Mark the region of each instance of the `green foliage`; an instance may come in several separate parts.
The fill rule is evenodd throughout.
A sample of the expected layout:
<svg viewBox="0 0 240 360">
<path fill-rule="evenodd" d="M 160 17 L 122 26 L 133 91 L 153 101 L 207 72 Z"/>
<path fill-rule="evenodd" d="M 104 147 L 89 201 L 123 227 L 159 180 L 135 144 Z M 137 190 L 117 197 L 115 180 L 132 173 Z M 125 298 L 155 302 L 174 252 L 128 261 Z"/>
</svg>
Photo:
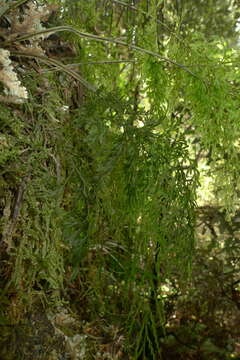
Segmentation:
<svg viewBox="0 0 240 360">
<path fill-rule="evenodd" d="M 23 108 L 14 110 L 5 117 L 6 110 L 1 112 L 2 145 L 4 149 L 4 160 L 1 164 L 2 199 L 1 206 L 3 217 L 1 222 L 2 240 L 7 248 L 8 258 L 6 265 L 12 273 L 9 280 L 11 291 L 17 291 L 20 303 L 25 303 L 27 308 L 40 296 L 45 297 L 43 290 L 50 293 L 55 303 L 59 301 L 59 296 L 63 283 L 63 257 L 61 221 L 63 214 L 61 208 L 63 189 L 61 182 L 60 148 L 61 128 L 58 123 L 63 119 L 61 112 L 61 99 L 54 94 L 53 79 L 51 79 L 52 86 L 50 95 L 46 92 L 41 105 L 33 100 Z M 41 79 L 35 76 L 33 89 L 31 80 L 26 82 L 29 91 L 35 91 L 36 82 L 42 85 Z"/>
<path fill-rule="evenodd" d="M 14 33 L 3 39 L 3 45 L 14 57 L 14 66 L 23 87 L 27 89 L 29 101 L 0 105 L 0 146 L 2 151 L 0 157 L 1 211 L 3 215 L 0 223 L 4 248 L 1 254 L 5 267 L 1 274 L 1 282 L 6 290 L 17 295 L 6 307 L 13 318 L 18 318 L 38 301 L 56 306 L 64 300 L 61 296 L 65 286 L 65 297 L 71 300 L 68 289 L 77 289 L 79 298 L 73 301 L 78 311 L 90 321 L 101 318 L 122 328 L 129 354 L 135 359 L 156 359 L 175 346 L 180 331 L 175 330 L 171 315 L 176 304 L 172 299 L 178 298 L 180 310 L 187 306 L 189 297 L 194 294 L 191 306 L 195 309 L 195 297 L 204 295 L 196 286 L 192 293 L 188 289 L 193 257 L 195 266 L 196 191 L 199 185 L 198 152 L 203 153 L 215 176 L 215 191 L 229 215 L 238 206 L 239 142 L 238 100 L 237 91 L 239 86 L 238 53 L 220 39 L 203 37 L 209 23 L 204 24 L 204 33 L 194 31 L 190 20 L 186 26 L 184 16 L 189 17 L 188 1 L 183 9 L 160 3 L 147 2 L 91 1 L 70 1 L 60 2 L 59 20 L 51 22 L 57 27 L 33 30 L 33 25 L 27 22 L 27 31 Z M 199 337 L 204 338 L 207 324 L 199 322 L 195 329 L 189 320 L 181 329 L 195 352 Z M 47 36 L 52 30 L 54 40 L 60 47 L 61 59 L 43 54 L 51 52 L 51 38 L 34 43 L 34 53 L 30 53 L 27 44 L 37 36 Z M 218 346 L 209 338 L 200 341 L 203 354 L 222 354 L 222 343 Z M 72 59 L 65 55 L 63 46 L 70 43 Z M 203 307 L 198 314 L 192 311 L 193 316 L 204 318 L 205 312 Z M 19 14 L 21 2 L 15 2 L 13 11 Z M 32 59 L 53 69 L 38 68 Z M 186 347 L 183 343 L 174 354 L 180 355 Z M 23 12 L 30 8 L 21 1 Z M 44 15 L 38 13 L 38 24 Z M 217 27 L 211 22 L 211 32 Z M 231 260 L 226 259 L 231 270 Z M 3 85 L 9 84 L 5 78 Z M 86 87 L 94 92 L 86 92 Z M 168 332 L 167 325 L 173 330 Z M 195 10 L 202 7 L 202 2 Z"/>
<path fill-rule="evenodd" d="M 203 33 L 208 39 L 212 39 L 216 37 L 221 38 L 223 37 L 229 41 L 236 41 L 237 39 L 235 27 L 239 16 L 239 7 L 237 1 L 222 0 L 210 1 L 206 2 L 200 1 L 192 6 L 192 2 L 188 0 L 184 1 L 179 1 L 175 0 L 165 5 L 163 11 L 165 20 L 168 26 L 174 26 L 173 21 L 177 19 L 179 24 L 180 22 L 179 31 L 182 34 L 199 32 Z"/>
<path fill-rule="evenodd" d="M 237 122 L 233 130 L 231 116 L 237 114 L 237 104 L 234 94 L 226 106 L 226 100 L 236 84 L 237 75 L 230 74 L 228 61 L 234 57 L 234 50 L 230 55 L 227 45 L 215 40 L 208 44 L 202 35 L 190 35 L 180 42 L 174 31 L 166 46 L 161 46 L 161 56 L 157 54 L 158 35 L 153 29 L 153 23 L 142 26 L 142 17 L 128 17 L 132 10 L 125 8 L 119 22 L 119 8 L 110 5 L 112 35 L 121 37 L 129 46 L 128 51 L 115 39 L 109 43 L 81 40 L 85 61 L 103 61 L 107 59 L 134 59 L 135 63 L 122 68 L 116 83 L 115 71 L 108 78 L 101 66 L 95 68 L 95 81 L 104 85 L 105 89 L 74 113 L 74 123 L 82 140 L 69 151 L 75 158 L 74 150 L 81 155 L 77 160 L 71 160 L 77 170 L 72 172 L 75 183 L 81 185 L 72 200 L 73 207 L 70 224 L 74 224 L 74 235 L 65 238 L 76 249 L 72 261 L 77 273 L 77 268 L 87 270 L 84 276 L 90 279 L 91 292 L 88 301 L 106 318 L 114 318 L 119 313 L 125 315 L 125 323 L 130 335 L 139 334 L 137 341 L 134 345 L 136 357 L 157 357 L 161 347 L 160 342 L 164 321 L 162 285 L 174 276 L 181 274 L 180 284 L 188 273 L 190 261 L 189 255 L 193 252 L 195 193 L 198 183 L 197 163 L 193 155 L 193 147 L 189 145 L 187 127 L 191 129 L 191 137 L 200 136 L 202 150 L 211 151 L 211 162 L 223 194 L 220 199 L 226 208 L 233 209 L 232 199 L 235 189 L 229 177 L 235 178 L 236 160 L 238 149 L 231 146 L 240 137 Z M 109 36 L 109 17 L 101 18 L 107 14 L 106 8 L 95 15 L 95 30 L 101 28 L 101 40 Z M 78 209 L 77 215 L 82 221 L 77 224 L 74 206 Z M 94 74 L 88 70 L 90 65 L 84 68 L 94 80 Z M 89 31 L 81 22 L 78 29 Z M 108 89 L 116 89 L 110 97 Z M 151 8 L 148 15 L 155 16 Z M 219 167 L 219 158 L 223 163 L 223 167 Z"/>
<path fill-rule="evenodd" d="M 133 119 L 133 107 L 130 100 L 118 100 L 117 94 L 112 95 L 100 93 L 75 112 L 75 117 L 69 125 L 69 134 L 75 132 L 71 149 L 69 140 L 64 146 L 70 162 L 67 166 L 73 170 L 68 181 L 71 184 L 75 183 L 75 189 L 69 189 L 72 198 L 67 221 L 66 241 L 73 247 L 73 265 L 80 275 L 83 269 L 80 265 L 87 262 L 86 272 L 91 267 L 90 281 L 94 294 L 94 303 L 105 316 L 111 316 L 115 313 L 123 314 L 126 319 L 130 333 L 140 331 L 143 337 L 136 352 L 146 351 L 144 343 L 146 340 L 150 347 L 159 346 L 157 333 L 151 341 L 148 337 L 154 328 L 157 332 L 157 323 L 161 324 L 163 317 L 161 294 L 161 285 L 171 273 L 181 273 L 182 278 L 187 278 L 194 241 L 194 196 L 197 174 L 193 171 L 185 171 L 182 164 L 186 163 L 189 159 L 186 143 L 175 125 L 167 131 L 160 134 L 155 129 L 154 115 L 143 110 L 138 113 L 138 120 L 146 125 L 138 128 L 138 122 Z M 119 298 L 118 303 L 114 305 L 109 303 L 117 294 Z M 85 260 L 88 253 L 91 253 L 90 260 Z M 131 293 L 131 304 L 126 301 Z M 173 139 L 171 133 L 176 134 Z M 142 320 L 143 313 L 145 321 Z"/>
</svg>

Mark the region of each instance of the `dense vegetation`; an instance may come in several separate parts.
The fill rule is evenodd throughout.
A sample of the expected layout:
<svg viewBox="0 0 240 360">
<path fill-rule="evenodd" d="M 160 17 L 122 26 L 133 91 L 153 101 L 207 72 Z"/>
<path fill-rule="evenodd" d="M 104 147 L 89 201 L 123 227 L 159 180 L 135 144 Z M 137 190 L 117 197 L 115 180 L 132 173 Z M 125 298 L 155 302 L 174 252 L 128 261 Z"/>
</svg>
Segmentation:
<svg viewBox="0 0 240 360">
<path fill-rule="evenodd" d="M 0 196 L 1 227 L 0 268 L 0 359 L 9 359 L 223 359 L 240 358 L 240 335 L 238 325 L 240 312 L 239 247 L 239 146 L 240 126 L 238 117 L 240 76 L 237 24 L 240 10 L 237 1 L 166 1 L 70 0 L 46 2 L 38 0 L 2 1 L 0 11 Z"/>
</svg>

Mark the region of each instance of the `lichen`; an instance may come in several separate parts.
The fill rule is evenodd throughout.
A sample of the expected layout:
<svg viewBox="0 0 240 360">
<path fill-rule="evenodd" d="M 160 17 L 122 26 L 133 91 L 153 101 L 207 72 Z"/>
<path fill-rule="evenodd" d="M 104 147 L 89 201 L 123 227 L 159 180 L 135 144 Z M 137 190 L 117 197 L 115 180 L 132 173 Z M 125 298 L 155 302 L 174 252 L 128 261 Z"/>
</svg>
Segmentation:
<svg viewBox="0 0 240 360">
<path fill-rule="evenodd" d="M 5 87 L 4 92 L 7 96 L 11 96 L 15 97 L 15 103 L 21 103 L 28 98 L 28 94 L 27 90 L 21 83 L 14 69 L 12 62 L 10 58 L 10 53 L 9 51 L 4 49 L 0 49 L 0 62 L 2 66 L 1 70 L 0 71 L 0 80 L 3 84 Z"/>
</svg>

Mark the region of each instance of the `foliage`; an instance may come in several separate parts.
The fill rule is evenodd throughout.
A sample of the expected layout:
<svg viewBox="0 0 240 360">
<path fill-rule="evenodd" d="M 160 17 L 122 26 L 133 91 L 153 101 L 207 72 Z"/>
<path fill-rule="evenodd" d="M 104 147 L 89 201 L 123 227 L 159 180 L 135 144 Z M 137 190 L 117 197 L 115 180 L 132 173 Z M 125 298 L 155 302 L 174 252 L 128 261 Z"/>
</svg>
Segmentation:
<svg viewBox="0 0 240 360">
<path fill-rule="evenodd" d="M 11 5 L 5 0 L 1 16 L 0 78 L 1 82 L 0 135 L 1 230 L 2 236 L 1 260 L 3 264 L 1 275 L 3 309 L 1 315 L 2 323 L 18 321 L 39 302 L 53 309 L 67 301 L 83 320 L 103 328 L 101 321 L 111 324 L 108 330 L 111 337 L 118 336 L 127 356 L 134 359 L 167 359 L 168 354 L 177 358 L 200 358 L 228 356 L 232 351 L 231 342 L 237 335 L 227 335 L 234 321 L 234 309 L 228 303 L 229 297 L 238 309 L 237 267 L 233 261 L 238 255 L 234 237 L 229 238 L 218 248 L 219 237 L 215 235 L 208 248 L 209 233 L 202 238 L 199 231 L 196 236 L 203 242 L 198 250 L 195 246 L 196 218 L 201 218 L 197 212 L 197 190 L 199 186 L 199 159 L 201 155 L 214 174 L 217 205 L 222 207 L 229 218 L 219 216 L 222 226 L 229 228 L 230 217 L 239 206 L 238 192 L 239 154 L 238 89 L 239 85 L 238 52 L 215 34 L 209 41 L 204 35 L 216 31 L 216 20 L 208 20 L 213 6 L 205 14 L 206 4 L 198 3 L 190 17 L 188 0 L 181 8 L 167 2 L 72 1 L 58 3 L 58 16 L 54 16 L 57 7 L 52 5 L 44 7 L 42 2 L 17 1 Z M 236 3 L 232 3 L 234 17 L 222 11 L 230 6 L 230 1 L 216 4 L 224 21 L 224 35 L 234 42 L 233 28 L 237 17 Z M 207 216 L 210 234 L 216 234 L 211 217 Z M 193 26 L 200 8 L 201 26 Z M 204 294 L 212 288 L 212 295 L 207 301 Z M 230 313 L 231 321 L 222 320 Z"/>
<path fill-rule="evenodd" d="M 207 3 L 203 1 L 199 1 L 192 6 L 192 2 L 188 0 L 182 1 L 175 0 L 170 2 L 166 1 L 162 7 L 162 20 L 170 27 L 174 26 L 173 21 L 177 21 L 179 33 L 183 36 L 187 33 L 203 33 L 208 39 L 223 38 L 227 41 L 235 43 L 237 39 L 235 27 L 239 17 L 239 5 L 237 1 L 229 1 L 222 0 L 210 1 Z"/>
<path fill-rule="evenodd" d="M 161 321 L 162 311 L 158 310 L 160 319 L 154 319 L 155 306 L 161 308 L 161 291 L 158 284 L 166 278 L 170 272 L 182 272 L 182 277 L 186 274 L 191 258 L 184 255 L 192 253 L 193 245 L 194 199 L 191 195 L 191 189 L 195 187 L 193 176 L 184 172 L 181 165 L 188 156 L 185 143 L 181 137 L 172 142 L 169 133 L 154 134 L 149 113 L 142 112 L 137 115 L 147 124 L 142 129 L 130 124 L 132 116 L 131 103 L 117 103 L 114 95 L 109 109 L 111 95 L 100 102 L 95 97 L 91 103 L 86 103 L 81 109 L 76 111 L 75 119 L 70 125 L 69 132 L 73 132 L 73 127 L 78 130 L 78 142 L 74 140 L 73 149 L 69 148 L 69 140 L 65 147 L 70 155 L 71 165 L 67 165 L 73 169 L 71 183 L 76 182 L 76 191 L 71 190 L 73 214 L 68 219 L 66 240 L 74 247 L 73 266 L 81 272 L 80 264 L 86 255 L 86 246 L 92 254 L 87 261 L 86 271 L 92 270 L 88 277 L 94 291 L 93 300 L 100 312 L 108 308 L 106 315 L 111 316 L 115 313 L 131 314 L 129 326 L 131 331 L 135 331 L 136 326 L 146 326 L 141 319 L 147 307 L 154 326 L 156 321 Z M 112 309 L 109 299 L 121 295 L 116 309 Z M 132 304 L 126 303 L 126 298 L 131 294 Z M 182 253 L 186 258 L 177 262 Z M 155 304 L 151 310 L 150 301 Z M 167 230 L 170 225 L 172 229 L 171 233 Z M 82 154 L 77 158 L 75 152 Z M 91 263 L 94 255 L 95 265 Z M 169 261 L 173 257 L 175 261 Z"/>
</svg>

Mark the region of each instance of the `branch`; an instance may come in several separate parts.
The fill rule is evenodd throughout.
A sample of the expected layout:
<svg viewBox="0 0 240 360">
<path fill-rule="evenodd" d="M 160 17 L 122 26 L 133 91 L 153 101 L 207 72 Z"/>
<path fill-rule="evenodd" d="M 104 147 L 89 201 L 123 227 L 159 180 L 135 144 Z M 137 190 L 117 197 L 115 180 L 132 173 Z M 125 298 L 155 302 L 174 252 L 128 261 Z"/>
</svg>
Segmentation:
<svg viewBox="0 0 240 360">
<path fill-rule="evenodd" d="M 16 42 L 28 40 L 36 36 L 47 34 L 52 34 L 57 32 L 68 31 L 74 33 L 79 36 L 101 42 L 107 42 L 124 46 L 139 52 L 144 53 L 159 59 L 160 61 L 164 61 L 177 67 L 187 72 L 196 78 L 202 80 L 186 66 L 178 63 L 177 62 L 166 57 L 162 56 L 155 52 L 135 45 L 126 43 L 126 42 L 117 39 L 104 37 L 88 33 L 82 32 L 70 26 L 60 26 L 56 27 L 52 27 L 51 29 L 46 29 L 32 33 L 21 36 L 17 34 L 12 34 L 16 36 L 11 36 L 10 40 L 5 43 L 10 44 Z M 44 57 L 38 57 L 40 59 Z"/>
<path fill-rule="evenodd" d="M 82 83 L 85 87 L 94 92 L 97 90 L 96 87 L 91 84 L 84 79 L 77 73 L 74 71 L 70 69 L 65 65 L 58 61 L 54 59 L 49 58 L 44 56 L 33 53 L 32 54 L 28 52 L 26 53 L 22 52 L 14 52 L 10 55 L 21 57 L 26 57 L 38 59 L 44 63 L 48 65 L 52 65 L 59 69 L 63 71 L 77 80 Z"/>
<path fill-rule="evenodd" d="M 104 65 L 113 64 L 130 63 L 136 63 L 136 61 L 134 60 L 105 60 L 101 61 L 95 61 L 83 62 L 75 63 L 65 64 L 65 66 L 70 68 L 73 67 L 77 67 L 83 65 Z M 42 70 L 41 68 L 40 72 L 43 73 L 51 71 L 58 71 L 58 69 L 46 69 Z"/>
</svg>

